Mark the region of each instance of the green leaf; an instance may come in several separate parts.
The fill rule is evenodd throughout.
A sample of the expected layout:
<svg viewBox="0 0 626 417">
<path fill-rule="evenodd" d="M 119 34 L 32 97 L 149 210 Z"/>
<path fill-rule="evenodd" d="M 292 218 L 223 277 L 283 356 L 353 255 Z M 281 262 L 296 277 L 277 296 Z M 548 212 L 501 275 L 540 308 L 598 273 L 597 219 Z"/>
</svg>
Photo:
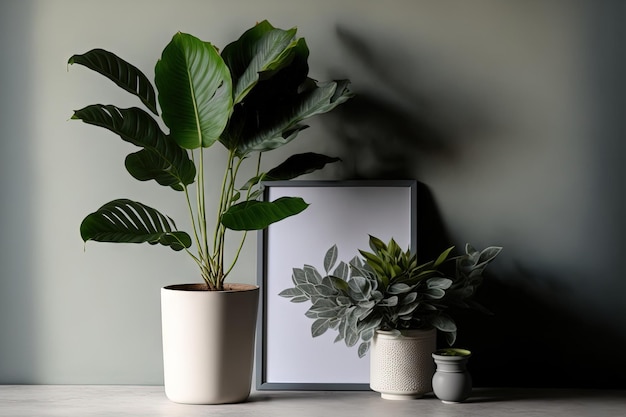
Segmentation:
<svg viewBox="0 0 626 417">
<path fill-rule="evenodd" d="M 431 278 L 426 281 L 427 287 L 427 288 L 432 289 L 436 288 L 444 290 L 449 289 L 452 284 L 452 280 L 448 278 L 440 277 L 434 277 L 432 278 Z"/>
<path fill-rule="evenodd" d="M 303 39 L 299 39 L 290 53 L 294 56 L 278 70 L 264 73 L 260 80 L 248 94 L 243 102 L 236 105 L 226 130 L 220 139 L 226 148 L 237 152 L 240 157 L 255 151 L 264 152 L 283 146 L 296 138 L 299 132 L 307 127 L 302 121 L 316 115 L 330 111 L 354 95 L 347 88 L 348 82 L 340 81 L 319 84 L 306 76 L 308 72 L 308 48 Z"/>
<path fill-rule="evenodd" d="M 229 70 L 213 45 L 202 41 L 191 35 L 178 32 L 163 51 L 161 59 L 157 63 L 155 69 L 155 80 L 159 93 L 158 99 L 162 109 L 162 117 L 165 123 L 170 129 L 170 134 L 181 147 L 191 149 L 210 146 L 219 138 L 227 123 L 232 110 L 232 83 Z"/>
<path fill-rule="evenodd" d="M 328 274 L 336 262 L 338 255 L 338 250 L 336 245 L 333 245 L 326 253 L 324 259 L 324 268 L 327 274 Z"/>
<path fill-rule="evenodd" d="M 433 265 L 435 268 L 440 265 L 446 260 L 450 253 L 454 248 L 454 246 L 447 249 L 443 252 L 442 252 L 434 263 L 434 265 Z"/>
<path fill-rule="evenodd" d="M 369 238 L 369 245 L 372 250 L 376 253 L 377 253 L 386 249 L 387 247 L 383 241 L 374 236 L 370 235 Z"/>
<path fill-rule="evenodd" d="M 156 103 L 156 95 L 153 86 L 147 78 L 139 69 L 112 53 L 102 49 L 94 49 L 86 53 L 74 55 L 68 60 L 68 64 L 79 64 L 84 66 L 103 75 L 108 78 L 120 87 L 138 97 L 154 114 L 158 114 Z"/>
<path fill-rule="evenodd" d="M 372 289 L 371 284 L 366 278 L 357 276 L 349 280 L 348 284 L 351 296 L 354 300 L 359 301 L 364 301 L 369 300 Z"/>
<path fill-rule="evenodd" d="M 390 307 L 394 307 L 398 305 L 398 297 L 394 295 L 394 296 L 389 297 L 384 299 L 378 304 L 379 306 Z"/>
<path fill-rule="evenodd" d="M 266 20 L 257 24 L 242 34 L 238 40 L 226 46 L 221 54 L 230 69 L 235 87 L 233 93 L 234 103 L 239 103 L 258 82 L 264 72 L 277 70 L 293 59 L 291 51 L 297 44 L 295 37 L 297 31 L 295 28 L 288 30 L 276 29 Z"/>
<path fill-rule="evenodd" d="M 458 329 L 455 323 L 451 318 L 444 314 L 439 314 L 431 317 L 429 321 L 431 325 L 441 331 L 446 332 L 454 332 Z"/>
<path fill-rule="evenodd" d="M 102 242 L 131 243 L 142 243 L 159 244 L 170 247 L 175 250 L 191 247 L 191 238 L 186 232 L 177 231 L 174 221 L 154 209 L 143 204 L 126 199 L 118 199 L 105 204 L 95 212 L 88 215 L 81 224 L 80 231 L 82 239 L 86 242 L 90 240 Z"/>
<path fill-rule="evenodd" d="M 322 319 L 318 319 L 314 321 L 312 325 L 311 330 L 312 337 L 317 337 L 325 333 L 330 327 L 330 320 L 326 318 Z"/>
<path fill-rule="evenodd" d="M 340 161 L 340 158 L 332 157 L 320 154 L 309 152 L 310 153 L 305 153 L 293 155 L 278 166 L 267 172 L 263 179 L 267 181 L 288 180 L 298 177 L 302 175 L 311 173 L 317 170 L 324 168 L 326 164 Z"/>
<path fill-rule="evenodd" d="M 287 288 L 279 293 L 278 295 L 282 297 L 289 298 L 294 297 L 301 296 L 304 294 L 297 288 Z"/>
<path fill-rule="evenodd" d="M 344 281 L 346 281 L 348 277 L 349 273 L 349 268 L 347 264 L 344 262 L 342 260 L 334 270 L 332 274 L 334 277 L 339 278 Z"/>
<path fill-rule="evenodd" d="M 387 292 L 390 294 L 402 294 L 406 293 L 412 289 L 412 287 L 406 284 L 402 283 L 396 283 L 391 285 L 387 288 Z"/>
<path fill-rule="evenodd" d="M 297 285 L 299 284 L 306 283 L 305 273 L 303 269 L 296 268 L 292 268 L 292 279 L 293 283 Z"/>
<path fill-rule="evenodd" d="M 370 342 L 364 342 L 360 344 L 358 348 L 358 354 L 359 358 L 363 358 L 366 354 L 369 349 L 370 345 Z"/>
<path fill-rule="evenodd" d="M 129 155 L 126 160 L 126 167 L 130 174 L 137 179 L 142 181 L 154 179 L 161 185 L 169 186 L 178 191 L 182 190 L 184 185 L 188 185 L 194 182 L 196 173 L 195 166 L 186 151 L 182 149 L 161 131 L 156 121 L 146 112 L 138 108 L 121 109 L 111 105 L 103 105 L 97 104 L 88 106 L 75 112 L 71 119 L 81 120 L 85 123 L 105 128 L 118 135 L 125 141 L 145 149 L 137 153 Z"/>
<path fill-rule="evenodd" d="M 226 212 L 221 216 L 221 221 L 224 226 L 232 230 L 260 230 L 265 228 L 271 224 L 277 222 L 301 212 L 309 206 L 302 198 L 296 197 L 282 197 L 272 202 L 258 201 L 247 201 L 234 205 Z"/>
<path fill-rule="evenodd" d="M 315 285 L 321 284 L 322 282 L 322 277 L 319 273 L 316 268 L 309 265 L 305 265 L 303 269 L 304 269 L 306 282 Z"/>
</svg>

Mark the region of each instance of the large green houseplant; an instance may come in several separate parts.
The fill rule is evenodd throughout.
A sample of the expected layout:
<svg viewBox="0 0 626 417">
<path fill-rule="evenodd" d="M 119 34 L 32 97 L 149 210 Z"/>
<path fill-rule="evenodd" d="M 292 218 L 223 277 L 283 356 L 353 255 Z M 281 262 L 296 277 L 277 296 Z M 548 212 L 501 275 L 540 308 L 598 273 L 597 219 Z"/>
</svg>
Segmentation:
<svg viewBox="0 0 626 417">
<path fill-rule="evenodd" d="M 180 193 L 190 213 L 191 234 L 178 230 L 173 220 L 151 207 L 128 199 L 110 201 L 85 218 L 79 229 L 83 240 L 89 241 L 162 244 L 176 250 L 185 250 L 199 267 L 200 274 L 209 289 L 222 290 L 225 280 L 237 260 L 238 250 L 230 263 L 225 258 L 226 230 L 258 230 L 303 210 L 308 206 L 302 199 L 286 197 L 272 202 L 258 201 L 260 180 L 288 180 L 313 171 L 339 159 L 313 153 L 294 155 L 279 166 L 266 172 L 260 172 L 261 154 L 289 143 L 308 125 L 301 123 L 307 118 L 331 110 L 351 97 L 347 80 L 320 83 L 308 77 L 308 48 L 304 38 L 296 38 L 296 29 L 281 30 L 264 21 L 255 25 L 219 53 L 216 47 L 189 34 L 177 33 L 165 48 L 155 67 L 154 87 L 146 76 L 137 68 L 111 52 L 99 48 L 70 58 L 68 63 L 82 65 L 103 75 L 125 90 L 138 97 L 148 111 L 138 107 L 120 108 L 113 105 L 94 104 L 76 111 L 71 118 L 108 129 L 142 150 L 127 156 L 125 163 L 129 174 L 141 181 L 153 180 Z M 223 178 L 207 178 L 205 171 L 205 151 L 218 142 L 224 146 L 227 153 Z M 216 200 L 205 195 L 205 184 L 210 181 L 220 181 L 222 193 L 217 200 L 218 220 L 212 225 L 207 216 L 207 204 Z M 256 165 L 256 175 L 238 184 L 238 172 L 246 160 Z M 160 105 L 162 122 L 170 131 L 163 131 L 159 123 L 157 100 Z M 195 242 L 195 253 L 190 249 Z"/>
<path fill-rule="evenodd" d="M 444 333 L 450 346 L 455 342 L 457 329 L 454 319 L 449 313 L 452 307 L 483 309 L 472 297 L 483 280 L 484 269 L 501 251 L 500 247 L 491 247 L 478 251 L 468 244 L 463 255 L 451 256 L 453 247 L 447 249 L 436 259 L 422 264 L 418 262 L 416 253 L 405 251 L 392 239 L 386 244 L 374 236 L 370 236 L 369 244 L 372 251 L 359 250 L 360 256 L 356 256 L 348 263 L 341 261 L 336 265 L 338 258 L 337 246 L 333 246 L 325 253 L 323 275 L 314 266 L 306 265 L 302 268 L 294 268 L 292 276 L 294 287 L 283 290 L 279 295 L 297 303 L 310 302 L 311 306 L 306 312 L 306 316 L 314 320 L 311 329 L 312 336 L 316 338 L 331 328 L 337 331 L 336 341 L 343 341 L 349 348 L 359 343 L 358 354 L 361 358 L 366 354 L 376 330 L 398 332 L 404 329 L 422 329 L 435 328 Z"/>
<path fill-rule="evenodd" d="M 249 396 L 259 288 L 255 285 L 224 283 L 238 259 L 248 231 L 261 229 L 304 210 L 308 204 L 300 198 L 285 197 L 272 201 L 260 201 L 263 181 L 288 180 L 314 171 L 339 159 L 314 153 L 295 154 L 273 169 L 262 171 L 261 158 L 264 152 L 278 148 L 292 141 L 306 126 L 303 122 L 312 116 L 330 111 L 352 96 L 346 80 L 320 83 L 308 77 L 308 48 L 304 39 L 296 37 L 296 29 L 281 30 L 264 21 L 255 25 L 220 51 L 212 44 L 185 33 L 176 33 L 155 66 L 154 86 L 140 70 L 111 52 L 99 48 L 70 58 L 69 63 L 82 65 L 101 74 L 140 99 L 144 107 L 120 108 L 113 105 L 94 104 L 76 111 L 72 118 L 107 129 L 141 149 L 127 156 L 125 164 L 130 175 L 141 181 L 152 180 L 177 192 L 188 209 L 191 233 L 179 230 L 173 220 L 150 206 L 127 199 L 113 200 L 87 216 L 79 227 L 83 241 L 160 244 L 187 253 L 199 267 L 200 283 L 168 286 L 161 289 L 165 393 L 172 401 L 187 403 L 222 403 L 243 401 Z M 224 172 L 216 178 L 207 172 L 205 151 L 223 145 Z M 243 231 L 238 248 L 233 254 L 225 254 L 227 230 Z M 248 161 L 256 168 L 253 178 L 238 179 L 241 168 Z M 207 196 L 207 183 L 215 181 L 221 190 L 218 196 Z M 216 220 L 209 219 L 208 204 L 216 204 Z"/>
</svg>

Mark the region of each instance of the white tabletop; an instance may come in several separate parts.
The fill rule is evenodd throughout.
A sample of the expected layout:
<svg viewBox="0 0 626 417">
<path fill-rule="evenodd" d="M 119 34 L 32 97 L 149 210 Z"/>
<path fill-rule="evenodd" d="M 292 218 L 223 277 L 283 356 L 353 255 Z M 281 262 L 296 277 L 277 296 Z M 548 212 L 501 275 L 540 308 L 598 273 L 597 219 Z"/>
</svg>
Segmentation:
<svg viewBox="0 0 626 417">
<path fill-rule="evenodd" d="M 126 416 L 140 417 L 179 416 L 192 417 L 196 416 L 287 417 L 309 416 L 313 417 L 352 416 L 358 417 L 443 416 L 483 417 L 498 416 L 572 416 L 609 417 L 626 415 L 626 391 L 553 390 L 519 389 L 475 389 L 468 401 L 461 404 L 444 404 L 430 395 L 418 400 L 398 401 L 383 400 L 377 393 L 366 391 L 351 392 L 347 391 L 253 391 L 248 402 L 238 404 L 201 406 L 176 404 L 166 399 L 162 386 L 62 386 L 40 385 L 0 385 L 0 417 L 36 416 L 40 417 L 53 416 L 73 417 Z"/>
</svg>

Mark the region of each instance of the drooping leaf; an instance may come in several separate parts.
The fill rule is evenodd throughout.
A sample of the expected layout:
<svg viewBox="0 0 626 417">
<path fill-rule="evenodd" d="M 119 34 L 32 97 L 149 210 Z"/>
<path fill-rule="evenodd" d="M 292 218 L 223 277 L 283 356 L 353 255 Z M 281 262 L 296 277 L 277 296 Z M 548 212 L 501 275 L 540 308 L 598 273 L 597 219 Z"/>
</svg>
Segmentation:
<svg viewBox="0 0 626 417">
<path fill-rule="evenodd" d="M 267 172 L 267 174 L 262 179 L 267 181 L 290 180 L 298 177 L 302 175 L 308 174 L 320 169 L 324 168 L 326 164 L 336 162 L 341 160 L 340 158 L 332 157 L 320 154 L 310 152 L 290 156 L 290 157 L 278 166 Z"/>
<path fill-rule="evenodd" d="M 155 81 L 159 93 L 158 97 L 162 110 L 163 120 L 170 130 L 170 134 L 181 147 L 191 149 L 210 146 L 219 138 L 227 123 L 232 110 L 232 82 L 228 68 L 214 46 L 191 35 L 178 32 L 164 50 L 155 68 Z"/>
<path fill-rule="evenodd" d="M 221 221 L 224 226 L 232 230 L 261 230 L 273 223 L 302 212 L 308 205 L 302 198 L 296 197 L 282 197 L 272 202 L 260 201 L 247 201 L 234 205 L 226 212 L 221 216 Z"/>
<path fill-rule="evenodd" d="M 452 332 L 457 330 L 457 327 L 454 321 L 448 316 L 444 314 L 438 314 L 431 317 L 429 321 L 432 326 L 444 332 Z"/>
<path fill-rule="evenodd" d="M 120 87 L 138 97 L 154 114 L 158 114 L 156 104 L 156 95 L 153 86 L 144 74 L 137 68 L 111 52 L 101 49 L 94 49 L 86 53 L 74 55 L 68 60 L 68 64 L 79 64 L 84 66 L 103 75 L 108 78 Z"/>
<path fill-rule="evenodd" d="M 182 190 L 184 185 L 192 184 L 195 179 L 195 166 L 185 150 L 181 148 L 162 132 L 156 121 L 148 113 L 138 108 L 121 109 L 111 105 L 103 105 L 97 104 L 88 106 L 75 112 L 71 119 L 77 119 L 89 124 L 105 128 L 118 135 L 125 141 L 144 148 L 142 151 L 128 156 L 126 160 L 126 167 L 130 174 L 137 179 L 142 181 L 154 179 L 161 185 L 169 186 L 178 191 Z"/>
<path fill-rule="evenodd" d="M 330 327 L 330 320 L 328 319 L 318 319 L 314 321 L 312 325 L 311 330 L 312 337 L 317 337 L 325 333 Z"/>
<path fill-rule="evenodd" d="M 360 344 L 358 348 L 358 354 L 359 358 L 363 358 L 366 354 L 368 351 L 370 346 L 370 342 L 364 342 Z"/>
<path fill-rule="evenodd" d="M 303 121 L 311 116 L 329 111 L 354 95 L 347 89 L 347 82 L 341 81 L 320 84 L 307 77 L 308 69 L 307 61 L 309 52 L 304 40 L 300 38 L 289 52 L 290 58 L 277 69 L 263 73 L 257 83 L 249 92 L 244 101 L 236 105 L 228 125 L 220 140 L 227 149 L 236 151 L 239 156 L 244 156 L 254 151 L 268 151 L 284 145 L 296 138 L 299 132 L 307 127 Z"/>
<path fill-rule="evenodd" d="M 239 39 L 226 46 L 221 54 L 231 71 L 234 86 L 233 91 L 234 103 L 239 103 L 257 83 L 265 71 L 276 71 L 292 59 L 291 51 L 297 44 L 296 36 L 297 29 L 284 30 L 275 28 L 265 19 L 243 33 Z"/>
<path fill-rule="evenodd" d="M 175 250 L 191 247 L 191 238 L 186 232 L 177 231 L 174 221 L 156 210 L 143 204 L 126 199 L 118 199 L 105 204 L 95 212 L 88 215 L 81 224 L 80 231 L 82 239 L 86 242 L 90 240 L 102 242 L 133 243 L 142 243 L 159 244 L 170 247 Z"/>
</svg>

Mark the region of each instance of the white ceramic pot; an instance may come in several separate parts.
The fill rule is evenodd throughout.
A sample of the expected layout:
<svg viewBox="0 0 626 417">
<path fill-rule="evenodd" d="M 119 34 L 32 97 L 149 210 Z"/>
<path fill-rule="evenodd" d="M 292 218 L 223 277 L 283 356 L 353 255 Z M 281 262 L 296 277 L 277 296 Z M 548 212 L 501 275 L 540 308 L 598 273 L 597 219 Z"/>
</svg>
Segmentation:
<svg viewBox="0 0 626 417">
<path fill-rule="evenodd" d="M 203 285 L 197 284 L 170 285 L 161 289 L 162 327 L 165 393 L 172 402 L 191 404 L 213 404 L 243 402 L 248 398 L 251 387 L 255 334 L 259 295 L 259 288 L 253 285 L 239 284 L 225 285 L 225 291 L 205 291 Z"/>
<path fill-rule="evenodd" d="M 370 361 L 370 386 L 372 390 L 380 392 L 382 398 L 393 400 L 403 400 L 419 398 L 432 390 L 432 379 L 434 371 L 434 365 L 431 354 L 436 350 L 436 329 L 428 330 L 403 330 L 399 334 L 378 330 L 375 334 L 371 344 Z"/>
</svg>

